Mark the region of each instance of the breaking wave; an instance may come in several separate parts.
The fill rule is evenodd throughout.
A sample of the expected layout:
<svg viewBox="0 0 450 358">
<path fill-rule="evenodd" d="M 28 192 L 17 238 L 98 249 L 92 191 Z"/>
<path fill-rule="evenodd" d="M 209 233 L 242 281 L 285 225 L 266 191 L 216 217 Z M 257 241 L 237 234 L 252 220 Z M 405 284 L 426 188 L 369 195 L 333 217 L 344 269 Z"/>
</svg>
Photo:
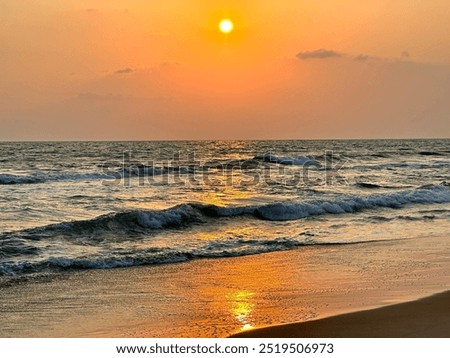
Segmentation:
<svg viewBox="0 0 450 358">
<path fill-rule="evenodd" d="M 108 230 L 129 229 L 140 231 L 144 229 L 149 230 L 159 230 L 167 228 L 178 228 L 192 224 L 206 222 L 212 218 L 233 217 L 248 215 L 258 219 L 276 221 L 282 221 L 295 220 L 318 215 L 352 213 L 375 208 L 400 208 L 406 205 L 414 204 L 443 203 L 450 202 L 450 190 L 447 183 L 436 185 L 427 185 L 414 190 L 407 190 L 388 193 L 373 194 L 365 196 L 343 195 L 334 199 L 306 201 L 302 202 L 291 201 L 251 206 L 232 206 L 226 207 L 209 204 L 193 203 L 186 203 L 162 210 L 138 210 L 107 214 L 88 220 L 67 222 L 29 229 L 22 231 L 23 234 L 34 235 L 45 233 L 74 231 L 72 232 L 83 232 L 91 230 Z"/>
<path fill-rule="evenodd" d="M 318 242 L 293 238 L 279 238 L 272 240 L 236 240 L 232 241 L 226 240 L 210 242 L 202 248 L 181 250 L 166 248 L 150 248 L 146 249 L 109 252 L 103 252 L 99 254 L 76 257 L 62 257 L 32 258 L 28 260 L 10 261 L 0 264 L 0 276 L 15 276 L 19 274 L 24 274 L 48 272 L 71 269 L 107 269 L 137 266 L 166 264 L 183 262 L 203 258 L 216 258 L 235 257 L 260 254 L 277 251 L 284 251 L 303 246 L 310 246 L 315 245 L 326 246 L 351 245 L 368 243 L 369 241 L 337 242 Z"/>
<path fill-rule="evenodd" d="M 350 214 L 368 209 L 385 208 L 400 208 L 407 205 L 450 202 L 450 190 L 446 182 L 439 185 L 427 185 L 416 189 L 362 196 L 341 195 L 333 199 L 297 202 L 293 201 L 251 206 L 234 206 L 226 207 L 196 203 L 188 203 L 162 210 L 138 210 L 107 214 L 92 219 L 60 223 L 18 231 L 0 234 L 0 242 L 2 246 L 0 253 L 0 275 L 12 275 L 62 269 L 71 269 L 108 268 L 180 262 L 198 258 L 228 257 L 257 254 L 267 252 L 285 250 L 304 245 L 347 244 L 352 242 L 316 242 L 306 237 L 246 238 L 233 237 L 184 244 L 179 243 L 174 246 L 165 244 L 137 245 L 120 244 L 124 241 L 137 243 L 142 239 L 150 240 L 158 232 L 165 230 L 183 230 L 194 225 L 198 226 L 226 218 L 228 223 L 231 218 L 239 225 L 239 218 L 245 216 L 258 220 L 277 221 L 295 220 L 325 214 Z M 430 214 L 421 219 L 432 219 Z M 372 215 L 372 220 L 378 218 Z"/>
</svg>

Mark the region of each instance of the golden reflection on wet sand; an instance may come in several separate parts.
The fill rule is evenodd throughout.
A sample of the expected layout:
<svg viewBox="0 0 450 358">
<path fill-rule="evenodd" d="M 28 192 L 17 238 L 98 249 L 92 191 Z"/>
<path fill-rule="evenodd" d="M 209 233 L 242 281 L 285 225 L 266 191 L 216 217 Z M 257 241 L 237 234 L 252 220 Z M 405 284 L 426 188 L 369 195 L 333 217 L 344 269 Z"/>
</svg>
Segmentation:
<svg viewBox="0 0 450 358">
<path fill-rule="evenodd" d="M 252 299 L 255 294 L 256 293 L 252 292 L 243 290 L 241 291 L 236 291 L 235 293 L 229 294 L 226 297 L 229 301 L 231 307 L 229 311 L 234 317 L 238 323 L 242 325 L 241 330 L 246 330 L 250 329 L 254 327 L 252 323 L 252 313 L 255 306 Z"/>
</svg>

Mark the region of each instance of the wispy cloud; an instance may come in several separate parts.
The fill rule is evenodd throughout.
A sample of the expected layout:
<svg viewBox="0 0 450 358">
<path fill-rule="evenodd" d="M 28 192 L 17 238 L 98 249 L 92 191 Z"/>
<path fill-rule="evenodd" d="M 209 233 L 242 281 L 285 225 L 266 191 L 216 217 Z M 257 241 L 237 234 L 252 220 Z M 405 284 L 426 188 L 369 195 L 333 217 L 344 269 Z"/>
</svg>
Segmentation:
<svg viewBox="0 0 450 358">
<path fill-rule="evenodd" d="M 323 49 L 318 49 L 316 50 L 299 52 L 296 57 L 299 59 L 303 60 L 314 59 L 321 59 L 336 58 L 341 57 L 344 55 L 343 54 L 333 50 Z"/>
<path fill-rule="evenodd" d="M 129 67 L 125 67 L 125 68 L 120 69 L 114 72 L 116 74 L 128 74 L 136 71 L 135 70 L 135 69 Z"/>
<path fill-rule="evenodd" d="M 355 55 L 354 60 L 357 61 L 363 62 L 369 60 L 371 57 L 367 55 L 363 54 L 360 54 L 356 56 Z"/>
<path fill-rule="evenodd" d="M 401 54 L 401 58 L 408 58 L 410 57 L 410 53 L 407 51 L 403 51 Z"/>
</svg>

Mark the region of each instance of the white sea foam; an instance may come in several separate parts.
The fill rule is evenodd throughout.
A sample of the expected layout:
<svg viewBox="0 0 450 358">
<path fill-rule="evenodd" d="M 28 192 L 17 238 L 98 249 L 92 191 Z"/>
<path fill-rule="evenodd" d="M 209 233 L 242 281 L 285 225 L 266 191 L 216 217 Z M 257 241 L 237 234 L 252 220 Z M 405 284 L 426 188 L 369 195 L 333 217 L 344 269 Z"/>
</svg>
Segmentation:
<svg viewBox="0 0 450 358">
<path fill-rule="evenodd" d="M 141 226 L 145 228 L 152 229 L 161 229 L 165 227 L 173 226 L 178 227 L 191 222 L 195 221 L 199 221 L 201 217 L 200 213 L 194 207 L 190 205 L 181 205 L 167 210 L 161 211 L 142 211 L 137 213 L 137 223 Z"/>
<path fill-rule="evenodd" d="M 276 251 L 282 251 L 301 246 L 322 245 L 349 245 L 358 244 L 363 242 L 322 242 L 306 241 L 300 238 L 280 238 L 269 240 L 220 240 L 212 242 L 205 242 L 203 246 L 180 249 L 163 248 L 159 249 L 139 249 L 132 251 L 127 251 L 122 254 L 114 252 L 103 251 L 94 255 L 73 257 L 66 256 L 38 257 L 27 260 L 11 261 L 0 263 L 0 275 L 13 276 L 19 274 L 47 272 L 56 270 L 79 269 L 106 269 L 147 265 L 154 265 L 184 262 L 194 259 L 205 258 L 236 257 Z"/>
<path fill-rule="evenodd" d="M 409 204 L 444 203 L 450 202 L 450 190 L 443 185 L 434 185 L 427 188 L 423 188 L 386 194 L 375 194 L 367 196 L 346 196 L 333 200 L 320 200 L 302 203 L 293 202 L 287 203 L 279 203 L 262 206 L 255 210 L 263 219 L 278 221 L 293 220 L 317 215 L 328 214 L 334 214 L 351 213 L 378 207 L 399 208 Z"/>
</svg>

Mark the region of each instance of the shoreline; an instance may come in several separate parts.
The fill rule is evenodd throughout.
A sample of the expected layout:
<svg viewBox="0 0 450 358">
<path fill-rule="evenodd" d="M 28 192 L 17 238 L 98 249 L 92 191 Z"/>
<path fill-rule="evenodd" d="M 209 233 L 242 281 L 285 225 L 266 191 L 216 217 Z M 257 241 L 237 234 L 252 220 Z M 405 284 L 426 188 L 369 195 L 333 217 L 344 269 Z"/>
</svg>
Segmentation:
<svg viewBox="0 0 450 358">
<path fill-rule="evenodd" d="M 412 301 L 380 307 L 375 309 L 365 310 L 309 321 L 263 327 L 238 333 L 230 336 L 230 338 L 349 338 L 450 338 L 450 321 L 448 315 L 450 311 L 450 291 L 446 291 Z"/>
<path fill-rule="evenodd" d="M 450 290 L 448 275 L 450 271 L 450 241 L 447 236 L 429 236 L 425 238 L 371 242 L 343 247 L 329 246 L 310 246 L 292 250 L 230 258 L 193 260 L 185 263 L 106 270 L 71 271 L 38 280 L 3 286 L 0 292 L 0 337 L 151 337 L 155 338 L 174 337 L 225 337 L 253 328 L 287 324 L 291 322 L 302 322 L 395 304 Z"/>
</svg>

